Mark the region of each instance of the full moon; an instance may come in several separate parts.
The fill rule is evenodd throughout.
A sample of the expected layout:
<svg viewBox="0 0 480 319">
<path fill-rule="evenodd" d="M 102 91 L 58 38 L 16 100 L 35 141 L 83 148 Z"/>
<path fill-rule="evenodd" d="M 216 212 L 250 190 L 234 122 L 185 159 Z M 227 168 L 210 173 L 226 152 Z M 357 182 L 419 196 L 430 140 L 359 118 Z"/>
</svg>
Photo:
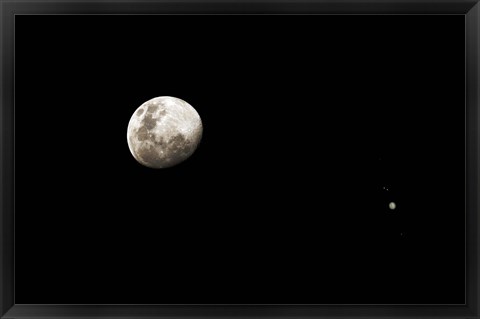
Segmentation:
<svg viewBox="0 0 480 319">
<path fill-rule="evenodd" d="M 201 140 L 203 129 L 201 118 L 194 108 L 186 102 L 178 98 L 166 96 L 154 98 L 144 103 L 136 109 L 129 122 L 127 132 L 127 140 L 130 151 L 135 159 L 141 164 L 147 167 L 157 169 L 171 167 L 176 165 L 185 160 L 193 154 Z"/>
</svg>

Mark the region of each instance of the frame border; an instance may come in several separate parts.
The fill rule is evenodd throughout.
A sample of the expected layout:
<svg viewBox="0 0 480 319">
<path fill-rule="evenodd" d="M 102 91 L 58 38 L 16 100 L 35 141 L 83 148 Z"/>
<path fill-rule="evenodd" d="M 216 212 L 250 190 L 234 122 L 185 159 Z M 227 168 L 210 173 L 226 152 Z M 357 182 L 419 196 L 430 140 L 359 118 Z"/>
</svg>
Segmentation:
<svg viewBox="0 0 480 319">
<path fill-rule="evenodd" d="M 310 317 L 339 318 L 366 317 L 405 318 L 422 317 L 463 318 L 468 319 L 479 318 L 479 300 L 480 282 L 478 265 L 479 253 L 480 199 L 478 185 L 480 180 L 479 159 L 480 123 L 479 84 L 480 66 L 479 61 L 480 29 L 480 0 L 385 0 L 251 0 L 143 0 L 139 1 L 131 0 L 0 0 L 0 72 L 1 76 L 0 95 L 0 155 L 0 319 L 20 318 L 25 319 L 42 317 L 49 318 L 153 318 L 181 318 L 192 317 L 201 318 L 216 317 L 255 318 L 276 317 L 289 318 Z M 33 305 L 15 304 L 14 298 L 14 106 L 14 23 L 16 14 L 169 14 L 461 14 L 465 16 L 466 44 L 466 198 L 466 305 L 377 305 L 183 305 Z"/>
</svg>

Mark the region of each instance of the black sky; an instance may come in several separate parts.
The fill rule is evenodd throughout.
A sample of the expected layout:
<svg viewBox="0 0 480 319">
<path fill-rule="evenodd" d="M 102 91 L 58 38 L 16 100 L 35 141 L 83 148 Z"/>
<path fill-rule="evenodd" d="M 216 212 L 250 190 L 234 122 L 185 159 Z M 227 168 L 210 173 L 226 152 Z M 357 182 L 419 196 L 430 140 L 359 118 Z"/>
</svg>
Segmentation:
<svg viewBox="0 0 480 319">
<path fill-rule="evenodd" d="M 16 16 L 16 303 L 464 303 L 464 136 L 464 16 Z M 203 140 L 192 158 L 169 170 L 153 170 L 140 166 L 129 153 L 126 138 L 127 123 L 136 108 L 149 99 L 162 95 L 176 96 L 190 103 L 200 114 L 204 127 Z M 388 202 L 396 202 L 396 210 L 388 209 Z"/>
</svg>

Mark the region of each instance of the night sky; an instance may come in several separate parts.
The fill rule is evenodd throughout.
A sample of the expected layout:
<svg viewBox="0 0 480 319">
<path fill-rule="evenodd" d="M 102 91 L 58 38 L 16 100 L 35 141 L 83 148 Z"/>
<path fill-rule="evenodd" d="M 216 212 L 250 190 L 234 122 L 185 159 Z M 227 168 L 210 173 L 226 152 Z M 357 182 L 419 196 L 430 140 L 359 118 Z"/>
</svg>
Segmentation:
<svg viewBox="0 0 480 319">
<path fill-rule="evenodd" d="M 465 199 L 464 16 L 21 16 L 16 16 L 15 60 L 16 168 L 16 303 L 165 303 L 460 304 L 464 303 Z M 144 102 L 156 96 L 174 96 L 189 102 L 202 118 L 204 129 L 200 146 L 188 160 L 170 169 L 154 170 L 141 166 L 131 155 L 126 141 L 127 125 L 133 112 Z"/>
</svg>

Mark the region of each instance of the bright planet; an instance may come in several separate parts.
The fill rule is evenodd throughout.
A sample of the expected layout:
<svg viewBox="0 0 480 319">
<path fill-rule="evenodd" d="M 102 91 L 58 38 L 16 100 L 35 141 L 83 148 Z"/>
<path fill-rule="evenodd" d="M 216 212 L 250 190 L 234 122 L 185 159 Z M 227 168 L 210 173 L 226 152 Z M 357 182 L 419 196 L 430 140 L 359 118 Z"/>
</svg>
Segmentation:
<svg viewBox="0 0 480 319">
<path fill-rule="evenodd" d="M 172 167 L 182 162 L 188 158 L 194 153 L 198 146 L 202 137 L 203 129 L 201 118 L 197 112 L 190 104 L 176 97 L 164 96 L 160 96 L 147 101 L 137 108 L 130 119 L 127 130 L 127 140 L 130 151 L 134 158 L 141 164 L 147 167 L 158 169 Z"/>
</svg>

